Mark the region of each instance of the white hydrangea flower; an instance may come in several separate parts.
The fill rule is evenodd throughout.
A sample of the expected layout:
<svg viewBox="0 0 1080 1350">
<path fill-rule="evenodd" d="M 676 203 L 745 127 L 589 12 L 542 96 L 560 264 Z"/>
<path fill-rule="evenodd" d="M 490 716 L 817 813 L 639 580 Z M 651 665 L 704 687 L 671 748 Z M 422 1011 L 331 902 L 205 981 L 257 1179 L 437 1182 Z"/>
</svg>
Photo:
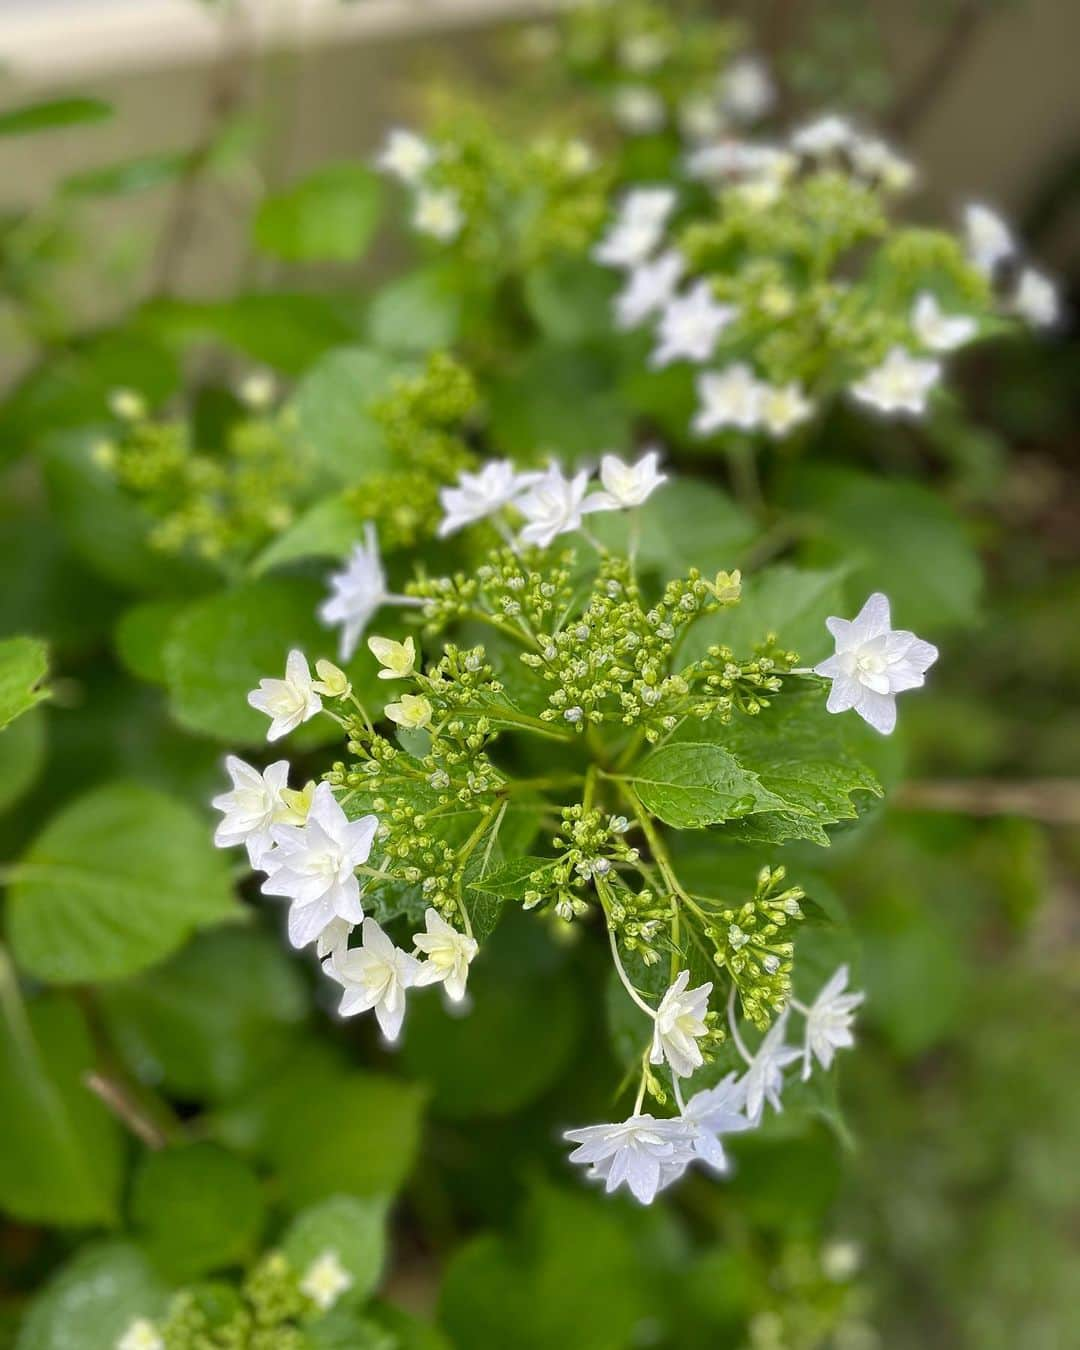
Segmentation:
<svg viewBox="0 0 1080 1350">
<path fill-rule="evenodd" d="M 368 637 L 367 646 L 382 668 L 378 673 L 378 678 L 382 680 L 392 680 L 409 677 L 415 673 L 417 656 L 415 642 L 412 636 L 408 636 L 401 642 L 376 635 Z"/>
<path fill-rule="evenodd" d="M 284 679 L 262 678 L 257 689 L 248 693 L 247 700 L 248 704 L 271 718 L 266 740 L 272 742 L 278 740 L 320 712 L 322 708 L 321 698 L 314 688 L 309 665 L 303 653 L 295 648 L 288 653 Z"/>
<path fill-rule="evenodd" d="M 666 1060 L 674 1075 L 688 1077 L 703 1064 L 703 1055 L 697 1040 L 709 1031 L 705 1019 L 708 1008 L 708 999 L 713 987 L 711 981 L 688 990 L 689 970 L 683 969 L 665 993 L 655 1013 L 653 1041 L 650 1056 L 650 1063 L 659 1064 Z"/>
<path fill-rule="evenodd" d="M 509 460 L 497 460 L 486 462 L 477 473 L 462 471 L 455 486 L 440 488 L 439 499 L 445 513 L 438 529 L 438 537 L 445 538 L 470 524 L 494 514 L 507 505 L 542 476 L 536 472 L 519 472 Z"/>
<path fill-rule="evenodd" d="M 686 294 L 672 298 L 664 308 L 657 330 L 659 342 L 652 354 L 650 364 L 659 369 L 679 359 L 700 363 L 711 358 L 720 334 L 737 317 L 737 307 L 719 302 L 714 297 L 711 283 L 703 278 Z"/>
<path fill-rule="evenodd" d="M 857 134 L 848 120 L 835 114 L 829 114 L 816 119 L 796 130 L 791 139 L 791 146 L 797 153 L 814 157 L 825 157 L 850 148 L 859 141 Z"/>
<path fill-rule="evenodd" d="M 420 965 L 415 981 L 419 987 L 442 982 L 451 1001 L 457 1003 L 464 1000 L 469 967 L 479 950 L 477 940 L 454 928 L 434 908 L 430 907 L 425 912 L 426 932 L 414 935 L 414 944 L 427 957 Z"/>
<path fill-rule="evenodd" d="M 969 258 L 974 266 L 985 275 L 991 275 L 998 265 L 1013 256 L 1016 251 L 1016 245 L 1009 227 L 998 214 L 983 204 L 975 203 L 967 206 L 964 213 L 964 224 Z"/>
<path fill-rule="evenodd" d="M 383 146 L 375 160 L 376 167 L 409 186 L 416 186 L 436 160 L 436 151 L 432 145 L 413 131 L 403 128 L 392 128 L 388 133 Z"/>
<path fill-rule="evenodd" d="M 645 135 L 660 130 L 666 122 L 666 110 L 663 98 L 653 89 L 644 85 L 624 85 L 616 89 L 612 96 L 612 110 L 616 123 L 624 130 L 633 135 Z"/>
<path fill-rule="evenodd" d="M 215 797 L 210 805 L 224 815 L 215 832 L 214 842 L 217 847 L 224 848 L 245 844 L 251 864 L 257 868 L 273 844 L 272 827 L 277 824 L 303 825 L 305 816 L 282 795 L 287 786 L 289 763 L 285 760 L 275 761 L 262 772 L 235 756 L 226 756 L 225 766 L 233 785 L 232 790 Z"/>
<path fill-rule="evenodd" d="M 728 68 L 723 77 L 722 84 L 723 107 L 737 120 L 746 123 L 756 121 L 768 113 L 775 103 L 776 91 L 767 67 L 761 58 L 752 54 L 746 54 L 736 59 Z"/>
<path fill-rule="evenodd" d="M 702 373 L 697 379 L 697 390 L 701 405 L 693 420 L 693 430 L 700 435 L 705 435 L 724 427 L 731 426 L 744 430 L 752 430 L 760 425 L 762 387 L 747 364 L 739 362 L 728 366 L 723 371 Z"/>
<path fill-rule="evenodd" d="M 373 1009 L 384 1038 L 393 1043 L 400 1033 L 406 1009 L 406 990 L 416 984 L 421 965 L 415 958 L 396 946 L 374 919 L 366 917 L 362 925 L 362 946 L 355 948 L 339 949 L 323 965 L 323 970 L 345 990 L 338 1010 L 346 1018 Z"/>
<path fill-rule="evenodd" d="M 584 469 L 571 477 L 566 476 L 558 464 L 553 463 L 549 467 L 515 504 L 527 522 L 520 531 L 520 540 L 547 549 L 557 536 L 581 528 L 583 515 L 598 510 L 606 509 L 602 504 L 586 501 L 589 475 Z"/>
<path fill-rule="evenodd" d="M 465 223 L 465 216 L 457 193 L 452 188 L 423 189 L 417 194 L 412 215 L 412 225 L 418 232 L 434 238 L 443 243 L 451 242 L 459 235 Z"/>
<path fill-rule="evenodd" d="M 359 885 L 354 868 L 368 860 L 379 822 L 370 814 L 350 822 L 326 781 L 316 787 L 305 826 L 278 825 L 273 827 L 274 848 L 261 862 L 268 875 L 262 893 L 291 899 L 287 928 L 291 944 L 298 949 L 318 939 L 336 918 L 354 925 L 363 919 Z"/>
<path fill-rule="evenodd" d="M 347 947 L 349 938 L 355 924 L 340 918 L 333 918 L 319 935 L 316 944 L 316 955 L 321 960 Z"/>
<path fill-rule="evenodd" d="M 725 117 L 718 100 L 715 96 L 707 94 L 695 94 L 681 101 L 677 109 L 677 119 L 681 133 L 688 141 L 698 144 L 708 142 L 722 135 L 725 125 Z"/>
<path fill-rule="evenodd" d="M 760 1123 L 766 1102 L 777 1112 L 783 1110 L 780 1098 L 784 1079 L 783 1070 L 802 1056 L 802 1049 L 785 1044 L 785 1039 L 789 1010 L 785 1009 L 769 1029 L 751 1060 L 743 1080 L 746 1094 L 745 1114 L 753 1127 Z"/>
<path fill-rule="evenodd" d="M 945 352 L 953 350 L 968 342 L 975 336 L 978 326 L 976 320 L 968 315 L 948 315 L 943 312 L 935 296 L 930 291 L 923 291 L 916 298 L 910 317 L 911 328 L 921 345 L 932 351 Z"/>
<path fill-rule="evenodd" d="M 811 417 L 814 411 L 814 404 L 804 393 L 801 385 L 797 380 L 782 386 L 761 384 L 759 411 L 761 424 L 771 434 L 780 438 Z"/>
<path fill-rule="evenodd" d="M 651 314 L 663 308 L 671 298 L 685 268 L 685 260 L 677 250 L 668 250 L 654 260 L 639 264 L 630 271 L 625 285 L 615 298 L 616 325 L 623 330 L 634 328 Z"/>
<path fill-rule="evenodd" d="M 906 413 L 919 416 L 926 411 L 929 393 L 941 378 L 942 368 L 939 361 L 916 358 L 905 347 L 895 346 L 889 352 L 882 363 L 851 386 L 851 392 L 857 400 L 887 414 Z"/>
<path fill-rule="evenodd" d="M 342 1264 L 336 1250 L 327 1249 L 312 1262 L 299 1281 L 299 1288 L 316 1306 L 321 1311 L 328 1311 L 353 1284 L 353 1278 Z"/>
<path fill-rule="evenodd" d="M 853 621 L 831 616 L 825 624 L 835 640 L 835 654 L 814 667 L 814 672 L 833 681 L 826 707 L 830 713 L 838 713 L 851 708 L 880 733 L 891 734 L 896 722 L 895 698 L 898 693 L 924 685 L 926 671 L 938 658 L 937 648 L 907 631 L 891 629 L 890 604 L 885 594 L 873 593 Z"/>
<path fill-rule="evenodd" d="M 659 471 L 660 451 L 652 448 L 635 463 L 629 465 L 613 453 L 602 456 L 599 475 L 603 490 L 592 494 L 585 500 L 588 509 L 630 509 L 643 504 L 656 489 L 669 479 Z"/>
<path fill-rule="evenodd" d="M 319 618 L 329 626 L 342 625 L 339 643 L 340 659 L 344 661 L 351 659 L 363 633 L 376 611 L 385 604 L 412 605 L 419 603 L 415 598 L 393 594 L 386 589 L 386 576 L 379 552 L 375 526 L 367 521 L 364 531 L 364 541 L 355 545 L 342 570 L 329 576 L 331 594 L 319 609 Z"/>
<path fill-rule="evenodd" d="M 625 1184 L 640 1203 L 651 1204 L 658 1190 L 677 1178 L 693 1159 L 694 1127 L 678 1117 L 657 1119 L 650 1114 L 636 1114 L 622 1122 L 599 1124 L 566 1131 L 564 1138 L 579 1145 L 569 1156 L 571 1162 L 589 1166 L 589 1178 L 603 1180 L 608 1194 Z"/>
<path fill-rule="evenodd" d="M 916 177 L 916 168 L 884 141 L 876 138 L 858 136 L 849 146 L 854 166 L 858 173 L 878 181 L 887 191 L 902 192 L 911 187 Z"/>
<path fill-rule="evenodd" d="M 123 1334 L 115 1343 L 115 1350 L 165 1350 L 164 1340 L 152 1322 L 145 1318 L 138 1318 L 131 1322 Z"/>
<path fill-rule="evenodd" d="M 694 1128 L 692 1144 L 695 1157 L 720 1174 L 726 1173 L 730 1166 L 721 1141 L 721 1136 L 748 1130 L 752 1126 L 745 1113 L 746 1095 L 746 1081 L 733 1072 L 728 1074 L 717 1084 L 696 1094 L 686 1104 L 682 1112 L 682 1119 Z"/>
<path fill-rule="evenodd" d="M 1056 287 L 1048 277 L 1031 267 L 1026 267 L 1020 275 L 1012 301 L 1013 308 L 1022 318 L 1035 327 L 1051 327 L 1060 319 L 1061 307 Z"/>
<path fill-rule="evenodd" d="M 593 250 L 593 259 L 605 265 L 622 268 L 634 268 L 643 262 L 652 254 L 663 235 L 666 224 L 676 202 L 675 190 L 665 187 L 635 189 L 625 195 L 607 233 Z"/>
<path fill-rule="evenodd" d="M 839 967 L 805 1012 L 805 1039 L 802 1075 L 804 1082 L 811 1076 L 813 1057 L 827 1070 L 831 1065 L 836 1049 L 854 1046 L 853 1026 L 855 1009 L 865 1000 L 865 994 L 858 991 L 846 992 L 849 975 L 848 967 L 845 963 Z"/>
<path fill-rule="evenodd" d="M 618 45 L 618 59 L 623 68 L 638 73 L 654 70 L 661 66 L 670 54 L 670 42 L 662 33 L 646 31 L 627 35 Z"/>
</svg>

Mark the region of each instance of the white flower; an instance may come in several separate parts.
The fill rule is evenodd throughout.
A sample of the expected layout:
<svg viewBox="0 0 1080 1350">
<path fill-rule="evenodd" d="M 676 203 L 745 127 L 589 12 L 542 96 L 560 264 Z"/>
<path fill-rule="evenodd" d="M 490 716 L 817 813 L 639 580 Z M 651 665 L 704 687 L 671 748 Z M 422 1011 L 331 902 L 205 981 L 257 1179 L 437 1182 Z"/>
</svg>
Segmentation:
<svg viewBox="0 0 1080 1350">
<path fill-rule="evenodd" d="M 465 223 L 465 217 L 460 205 L 458 194 L 452 189 L 421 189 L 416 198 L 412 218 L 413 227 L 419 232 L 430 236 L 442 242 L 449 242 L 456 238 Z"/>
<path fill-rule="evenodd" d="M 931 292 L 925 291 L 918 295 L 913 306 L 910 320 L 913 331 L 921 344 L 930 350 L 944 352 L 952 350 L 970 341 L 976 334 L 978 325 L 975 319 L 968 315 L 946 315 L 941 309 L 935 296 Z"/>
<path fill-rule="evenodd" d="M 848 148 L 857 142 L 858 138 L 849 120 L 836 115 L 825 115 L 798 129 L 791 137 L 792 148 L 798 153 L 815 157 L 824 157 Z"/>
<path fill-rule="evenodd" d="M 272 829 L 276 847 L 261 862 L 268 875 L 262 889 L 265 894 L 281 896 L 291 899 L 288 923 L 289 941 L 298 949 L 319 938 L 336 917 L 354 925 L 364 918 L 355 866 L 367 862 L 378 825 L 377 817 L 370 814 L 350 822 L 327 782 L 320 783 L 315 791 L 305 826 L 278 825 Z"/>
<path fill-rule="evenodd" d="M 276 761 L 261 772 L 235 756 L 227 756 L 224 764 L 233 784 L 233 790 L 212 799 L 212 807 L 224 814 L 215 832 L 214 843 L 219 848 L 230 847 L 243 843 L 246 847 L 251 865 L 258 867 L 265 853 L 273 846 L 272 827 L 277 824 L 303 824 L 305 816 L 285 799 L 283 792 L 287 787 L 289 764 L 284 760 Z"/>
<path fill-rule="evenodd" d="M 308 662 L 301 651 L 293 649 L 288 654 L 284 679 L 261 678 L 257 689 L 248 693 L 248 704 L 272 719 L 267 734 L 267 741 L 276 741 L 320 712 L 322 708 L 321 698 L 314 689 Z"/>
<path fill-rule="evenodd" d="M 917 638 L 912 632 L 891 629 L 889 600 L 882 593 L 875 593 L 869 597 L 857 617 L 852 622 L 836 617 L 827 618 L 826 625 L 835 640 L 835 654 L 813 668 L 816 673 L 833 681 L 826 707 L 830 713 L 838 713 L 853 707 L 861 717 L 882 734 L 891 734 L 896 722 L 895 696 L 900 692 L 923 686 L 926 672 L 938 657 L 936 646 Z"/>
<path fill-rule="evenodd" d="M 658 256 L 655 260 L 639 264 L 630 271 L 626 284 L 615 298 L 616 326 L 624 330 L 636 327 L 652 313 L 664 307 L 671 298 L 685 268 L 685 259 L 676 250 L 669 250 Z"/>
<path fill-rule="evenodd" d="M 678 104 L 677 117 L 680 130 L 686 139 L 697 144 L 710 141 L 722 135 L 725 124 L 725 118 L 718 101 L 714 96 L 706 94 L 696 94 L 684 99 Z"/>
<path fill-rule="evenodd" d="M 715 183 L 721 183 L 733 179 L 744 179 L 752 182 L 771 184 L 780 188 L 797 168 L 797 159 L 790 151 L 777 146 L 739 141 L 723 141 L 696 151 L 687 157 L 685 166 L 688 176 Z"/>
<path fill-rule="evenodd" d="M 388 680 L 407 678 L 415 673 L 417 654 L 413 636 L 408 636 L 403 643 L 373 634 L 368 640 L 368 648 L 383 668 L 378 673 L 378 678 Z"/>
<path fill-rule="evenodd" d="M 761 385 L 759 410 L 761 423 L 773 436 L 782 437 L 796 426 L 807 420 L 814 413 L 814 404 L 805 395 L 799 382 L 795 381 L 783 386 L 776 386 L 765 384 Z"/>
<path fill-rule="evenodd" d="M 415 186 L 435 161 L 436 153 L 433 147 L 424 139 L 409 129 L 394 128 L 389 131 L 384 144 L 375 161 L 378 168 L 408 185 Z"/>
<path fill-rule="evenodd" d="M 343 1018 L 373 1009 L 384 1037 L 391 1042 L 396 1040 L 400 1032 L 406 1009 L 405 991 L 416 984 L 421 964 L 411 955 L 396 947 L 375 920 L 369 917 L 362 921 L 362 946 L 346 950 L 340 949 L 323 964 L 324 971 L 344 988 L 339 1010 Z"/>
<path fill-rule="evenodd" d="M 662 187 L 637 189 L 626 194 L 606 235 L 593 250 L 593 259 L 605 265 L 624 268 L 636 267 L 651 255 L 662 237 L 667 220 L 675 205 L 676 195 L 673 189 Z"/>
<path fill-rule="evenodd" d="M 1015 312 L 1035 327 L 1049 327 L 1056 323 L 1060 316 L 1060 303 L 1054 283 L 1047 276 L 1028 266 L 1021 273 L 1012 302 Z"/>
<path fill-rule="evenodd" d="M 670 53 L 670 41 L 661 33 L 644 31 L 630 34 L 622 39 L 618 48 L 619 61 L 624 68 L 636 72 L 644 72 L 656 69 L 664 63 Z"/>
<path fill-rule="evenodd" d="M 647 134 L 660 130 L 666 121 L 666 109 L 662 96 L 649 87 L 642 85 L 625 85 L 616 89 L 612 97 L 612 111 L 617 124 L 630 134 Z"/>
<path fill-rule="evenodd" d="M 982 204 L 971 204 L 965 209 L 964 220 L 969 258 L 974 266 L 985 275 L 990 275 L 1000 263 L 1011 257 L 1017 251 L 1010 229 L 997 213 Z"/>
<path fill-rule="evenodd" d="M 316 955 L 321 960 L 347 947 L 349 937 L 355 924 L 340 918 L 334 918 L 320 933 L 316 943 Z"/>
<path fill-rule="evenodd" d="M 438 528 L 438 536 L 443 539 L 466 526 L 495 513 L 507 505 L 525 489 L 542 476 L 537 472 L 519 472 L 509 460 L 488 461 L 477 473 L 461 472 L 456 486 L 440 488 L 439 498 L 445 514 Z"/>
<path fill-rule="evenodd" d="M 165 1342 L 151 1321 L 144 1318 L 138 1318 L 129 1325 L 124 1333 L 115 1343 L 115 1350 L 165 1350 Z"/>
<path fill-rule="evenodd" d="M 752 1127 L 744 1112 L 746 1097 L 745 1081 L 735 1073 L 730 1073 L 715 1086 L 697 1093 L 686 1103 L 681 1118 L 693 1127 L 694 1131 L 692 1142 L 695 1156 L 720 1174 L 729 1171 L 729 1164 L 719 1136 L 748 1130 Z"/>
<path fill-rule="evenodd" d="M 760 425 L 760 412 L 762 388 L 749 366 L 740 362 L 728 366 L 722 372 L 705 372 L 698 377 L 697 390 L 701 405 L 693 420 L 693 429 L 701 436 L 729 425 L 749 431 Z"/>
<path fill-rule="evenodd" d="M 520 533 L 520 541 L 548 548 L 557 536 L 581 528 L 582 515 L 605 507 L 586 501 L 589 474 L 582 470 L 571 478 L 566 477 L 557 464 L 552 464 L 515 504 L 527 521 Z"/>
<path fill-rule="evenodd" d="M 689 970 L 683 969 L 665 993 L 655 1014 L 653 1042 L 649 1062 L 659 1064 L 666 1060 L 673 1074 L 688 1078 L 703 1062 L 702 1053 L 697 1041 L 709 1031 L 704 1019 L 708 1009 L 708 998 L 713 986 L 710 982 L 688 990 Z"/>
<path fill-rule="evenodd" d="M 464 999 L 469 966 L 479 950 L 475 939 L 455 929 L 434 909 L 430 907 L 425 912 L 426 933 L 414 934 L 414 944 L 427 958 L 420 965 L 415 981 L 419 987 L 442 982 L 451 1001 L 460 1002 Z"/>
<path fill-rule="evenodd" d="M 859 136 L 850 144 L 850 151 L 855 168 L 859 173 L 869 178 L 877 179 L 887 191 L 902 192 L 909 188 L 915 180 L 916 172 L 914 166 L 895 151 L 884 140 Z"/>
<path fill-rule="evenodd" d="M 322 1311 L 327 1311 L 335 1304 L 340 1296 L 352 1286 L 353 1278 L 341 1263 L 338 1253 L 331 1248 L 322 1253 L 307 1269 L 299 1282 L 299 1289 Z"/>
<path fill-rule="evenodd" d="M 861 992 L 844 992 L 847 986 L 849 972 L 846 964 L 840 966 L 816 997 L 805 1013 L 805 1039 L 802 1076 L 804 1081 L 810 1077 L 814 1056 L 826 1071 L 830 1067 L 836 1049 L 854 1046 L 854 1039 L 851 1028 L 854 1022 L 854 1010 L 864 1001 L 865 995 Z"/>
<path fill-rule="evenodd" d="M 348 661 L 354 653 L 360 638 L 376 611 L 386 603 L 411 605 L 417 602 L 411 598 L 392 594 L 386 590 L 386 576 L 379 553 L 375 526 L 368 521 L 365 525 L 364 542 L 355 545 L 343 569 L 329 577 L 331 593 L 319 608 L 319 616 L 326 625 L 342 625 L 339 644 L 341 660 Z"/>
<path fill-rule="evenodd" d="M 775 101 L 775 88 L 767 68 L 760 58 L 750 53 L 737 58 L 728 68 L 722 82 L 724 107 L 738 120 L 744 122 L 756 121 L 769 111 Z"/>
<path fill-rule="evenodd" d="M 586 500 L 587 509 L 630 509 L 643 504 L 657 487 L 669 480 L 658 469 L 660 453 L 657 449 L 650 449 L 635 464 L 628 464 L 612 453 L 606 454 L 601 458 L 600 479 L 604 491 L 591 494 Z"/>
<path fill-rule="evenodd" d="M 856 399 L 885 413 L 908 413 L 920 416 L 926 409 L 929 392 L 941 377 L 942 369 L 940 362 L 915 358 L 903 347 L 895 346 L 889 352 L 883 362 L 850 387 Z"/>
<path fill-rule="evenodd" d="M 248 373 L 240 382 L 237 388 L 237 395 L 241 402 L 254 411 L 264 411 L 272 405 L 278 393 L 278 383 L 276 378 L 270 371 L 257 370 Z"/>
<path fill-rule="evenodd" d="M 739 312 L 735 306 L 715 301 L 710 281 L 702 279 L 685 295 L 673 297 L 665 307 L 658 326 L 659 344 L 652 354 L 650 363 L 655 367 L 662 367 L 681 359 L 700 362 L 710 359 L 720 334 L 733 320 Z"/>
<path fill-rule="evenodd" d="M 760 1123 L 766 1101 L 778 1112 L 782 1110 L 780 1095 L 783 1085 L 783 1070 L 788 1065 L 801 1057 L 802 1052 L 799 1048 L 787 1045 L 784 1040 L 789 1010 L 785 1009 L 764 1037 L 750 1063 L 743 1080 L 746 1094 L 746 1115 L 753 1127 Z"/>
<path fill-rule="evenodd" d="M 590 1166 L 589 1177 L 604 1180 L 608 1193 L 625 1184 L 640 1203 L 650 1205 L 659 1189 L 677 1178 L 693 1158 L 692 1146 L 694 1127 L 679 1118 L 658 1119 L 649 1114 L 633 1115 L 624 1122 L 593 1125 L 565 1132 L 564 1138 L 579 1145 L 570 1155 L 570 1161 Z"/>
</svg>

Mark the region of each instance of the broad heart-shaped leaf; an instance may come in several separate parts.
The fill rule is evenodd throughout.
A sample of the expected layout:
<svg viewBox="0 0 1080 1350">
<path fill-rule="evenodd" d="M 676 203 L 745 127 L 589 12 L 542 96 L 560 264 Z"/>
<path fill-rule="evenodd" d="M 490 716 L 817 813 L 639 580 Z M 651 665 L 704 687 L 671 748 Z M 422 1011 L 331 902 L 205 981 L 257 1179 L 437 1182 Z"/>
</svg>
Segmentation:
<svg viewBox="0 0 1080 1350">
<path fill-rule="evenodd" d="M 281 1242 L 281 1248 L 294 1270 L 301 1274 L 327 1251 L 332 1251 L 353 1282 L 340 1296 L 339 1303 L 348 1308 L 362 1305 L 378 1285 L 386 1253 L 386 1225 L 387 1203 L 383 1197 L 360 1198 L 352 1195 L 335 1195 L 301 1212 L 293 1221 Z"/>
<path fill-rule="evenodd" d="M 39 687 L 47 672 L 47 651 L 44 643 L 30 637 L 14 637 L 0 641 L 0 730 L 48 695 L 46 691 Z"/>
<path fill-rule="evenodd" d="M 129 1242 L 107 1241 L 84 1247 L 47 1283 L 29 1307 L 16 1344 L 16 1350 L 114 1350 L 134 1320 L 159 1318 L 167 1309 L 169 1292 L 141 1250 Z"/>
<path fill-rule="evenodd" d="M 322 465 L 344 484 L 354 485 L 371 473 L 394 467 L 383 430 L 372 414 L 372 407 L 389 393 L 397 376 L 410 373 L 413 367 L 394 357 L 370 348 L 354 347 L 330 352 L 313 368 L 300 385 L 295 399 L 300 435 L 314 451 Z"/>
<path fill-rule="evenodd" d="M 459 332 L 463 308 L 463 296 L 459 277 L 455 270 L 442 264 L 434 264 L 414 271 L 386 285 L 375 294 L 369 307 L 367 329 L 370 341 L 380 349 L 421 354 L 453 344 Z"/>
<path fill-rule="evenodd" d="M 254 228 L 255 241 L 264 252 L 288 262 L 354 261 L 364 252 L 378 222 L 382 185 L 371 170 L 360 164 L 338 164 L 323 167 L 283 192 L 264 200 L 258 212 Z"/>
<path fill-rule="evenodd" d="M 258 1178 L 248 1164 L 214 1143 L 201 1141 L 143 1155 L 132 1184 L 131 1215 L 133 1226 L 156 1267 L 167 1278 L 180 1282 L 250 1259 L 257 1247 L 265 1212 L 265 1203 Z"/>
<path fill-rule="evenodd" d="M 94 1066 L 94 1049 L 79 1007 L 66 996 L 50 995 L 23 1005 L 8 956 L 0 949 L 0 1111 L 4 1124 L 4 1142 L 0 1154 L 0 1208 L 23 1221 L 68 1226 L 114 1222 L 122 1177 L 122 1145 L 116 1121 L 83 1082 L 83 1075 Z"/>
<path fill-rule="evenodd" d="M 8 924 L 16 960 L 28 972 L 52 983 L 97 982 L 127 976 L 164 958 L 198 929 L 241 916 L 232 894 L 228 857 L 213 848 L 208 823 L 185 804 L 137 783 L 115 782 L 98 787 L 70 804 L 50 821 L 15 866 L 8 901 Z"/>
<path fill-rule="evenodd" d="M 759 813 L 783 810 L 788 804 L 765 787 L 758 776 L 719 744 L 707 738 L 707 726 L 699 725 L 686 729 L 684 739 L 674 739 L 647 755 L 629 776 L 644 806 L 661 820 L 677 828 L 694 829 Z"/>
<path fill-rule="evenodd" d="M 251 567 L 253 575 L 258 576 L 278 566 L 307 558 L 343 559 L 364 536 L 364 521 L 370 518 L 353 494 L 343 492 L 333 494 L 315 503 L 258 555 Z"/>
</svg>

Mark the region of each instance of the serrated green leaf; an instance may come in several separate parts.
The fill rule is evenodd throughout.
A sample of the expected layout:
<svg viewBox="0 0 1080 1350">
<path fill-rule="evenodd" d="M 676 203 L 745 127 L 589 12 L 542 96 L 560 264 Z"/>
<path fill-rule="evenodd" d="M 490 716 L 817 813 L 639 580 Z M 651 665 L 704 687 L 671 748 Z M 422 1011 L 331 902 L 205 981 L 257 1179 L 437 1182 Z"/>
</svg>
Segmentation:
<svg viewBox="0 0 1080 1350">
<path fill-rule="evenodd" d="M 364 1198 L 348 1195 L 334 1195 L 298 1214 L 281 1240 L 281 1248 L 294 1270 L 301 1273 L 326 1252 L 332 1251 L 353 1282 L 341 1295 L 338 1302 L 343 1307 L 357 1307 L 365 1303 L 379 1283 L 386 1254 L 387 1200 L 379 1196 Z"/>
<path fill-rule="evenodd" d="M 114 979 L 136 972 L 166 957 L 197 929 L 238 917 L 240 912 L 232 894 L 228 859 L 212 846 L 208 823 L 183 803 L 139 784 L 119 782 L 101 786 L 81 797 L 52 818 L 14 867 L 8 902 L 8 924 L 16 959 L 25 970 L 52 983 L 73 983 Z"/>
<path fill-rule="evenodd" d="M 13 637 L 0 641 L 0 731 L 47 696 L 47 690 L 40 687 L 47 673 L 48 665 L 47 649 L 43 642 L 29 637 Z"/>
<path fill-rule="evenodd" d="M 339 164 L 322 167 L 285 191 L 265 199 L 255 219 L 254 236 L 257 245 L 266 253 L 288 262 L 353 262 L 364 252 L 378 223 L 381 201 L 381 185 L 377 176 L 367 167 L 357 164 Z"/>
<path fill-rule="evenodd" d="M 124 1242 L 102 1242 L 82 1249 L 46 1284 L 29 1309 L 16 1344 L 16 1350 L 114 1350 L 134 1320 L 158 1318 L 165 1312 L 169 1293 L 143 1253 L 135 1245 Z"/>
<path fill-rule="evenodd" d="M 774 812 L 785 808 L 785 800 L 769 791 L 756 774 L 720 745 L 707 739 L 695 739 L 708 728 L 706 723 L 686 732 L 686 739 L 673 740 L 650 753 L 628 776 L 646 809 L 666 823 L 680 829 L 695 829 L 764 812 Z"/>
</svg>

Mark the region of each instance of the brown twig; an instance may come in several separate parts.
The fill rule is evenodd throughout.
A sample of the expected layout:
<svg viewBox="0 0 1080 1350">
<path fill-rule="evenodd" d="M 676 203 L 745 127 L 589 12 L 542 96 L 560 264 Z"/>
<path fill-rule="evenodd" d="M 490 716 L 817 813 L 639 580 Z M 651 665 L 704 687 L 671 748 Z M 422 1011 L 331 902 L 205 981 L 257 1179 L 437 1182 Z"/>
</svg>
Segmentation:
<svg viewBox="0 0 1080 1350">
<path fill-rule="evenodd" d="M 902 137 L 910 136 L 948 87 L 962 66 L 986 13 L 986 0 L 960 0 L 937 48 L 923 68 L 914 77 L 906 89 L 899 94 L 887 119 L 887 123 L 893 134 Z"/>
<path fill-rule="evenodd" d="M 86 1072 L 83 1077 L 84 1085 L 92 1092 L 130 1129 L 133 1134 L 151 1149 L 158 1150 L 165 1148 L 169 1142 L 167 1134 L 142 1108 L 123 1083 L 92 1070 Z"/>
<path fill-rule="evenodd" d="M 898 788 L 891 798 L 893 807 L 909 810 L 950 812 L 976 816 L 1020 816 L 1049 824 L 1080 825 L 1080 779 L 1041 779 L 1022 782 L 975 778 L 977 779 L 910 782 Z"/>
</svg>

